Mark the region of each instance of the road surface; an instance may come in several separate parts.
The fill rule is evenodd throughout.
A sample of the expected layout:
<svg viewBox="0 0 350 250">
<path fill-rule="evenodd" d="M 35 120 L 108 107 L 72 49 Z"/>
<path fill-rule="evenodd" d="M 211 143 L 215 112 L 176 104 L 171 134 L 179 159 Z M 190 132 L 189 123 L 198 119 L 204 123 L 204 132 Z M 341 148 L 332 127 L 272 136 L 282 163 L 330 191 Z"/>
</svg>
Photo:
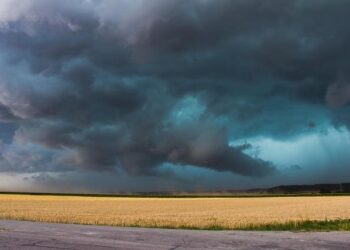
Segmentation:
<svg viewBox="0 0 350 250">
<path fill-rule="evenodd" d="M 24 249 L 28 250 L 45 249 L 65 249 L 74 250 L 82 249 L 86 250 L 91 249 L 99 249 L 103 250 L 114 249 L 132 250 L 157 249 L 175 250 L 186 249 L 280 249 L 350 249 L 350 233 L 344 232 L 310 233 L 276 232 L 255 232 L 233 231 L 202 231 L 147 229 L 73 225 L 39 223 L 16 221 L 0 221 L 0 249 Z"/>
</svg>

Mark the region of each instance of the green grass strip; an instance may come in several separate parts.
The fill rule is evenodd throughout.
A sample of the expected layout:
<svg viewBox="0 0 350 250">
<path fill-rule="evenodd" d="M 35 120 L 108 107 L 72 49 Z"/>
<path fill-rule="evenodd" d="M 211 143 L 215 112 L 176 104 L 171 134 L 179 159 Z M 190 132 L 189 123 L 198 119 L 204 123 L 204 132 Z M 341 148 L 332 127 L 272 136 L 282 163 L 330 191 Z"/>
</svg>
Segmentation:
<svg viewBox="0 0 350 250">
<path fill-rule="evenodd" d="M 341 231 L 350 231 L 350 219 L 338 219 L 336 220 L 324 220 L 320 221 L 316 220 L 292 221 L 283 223 L 276 223 L 256 225 L 252 224 L 234 228 L 230 228 L 223 226 L 219 224 L 215 224 L 203 227 L 192 226 L 184 225 L 173 226 L 169 225 L 160 225 L 152 224 L 148 225 L 132 224 L 115 225 L 107 224 L 90 224 L 70 222 L 63 222 L 63 224 L 73 224 L 86 225 L 107 226 L 124 227 L 145 228 L 173 229 L 196 230 L 224 231 L 281 231 L 304 232 L 318 232 Z M 0 220 L 5 219 L 23 221 L 41 222 L 52 223 L 56 223 L 58 222 L 33 220 L 22 218 L 8 218 L 0 216 Z"/>
<path fill-rule="evenodd" d="M 339 219 L 335 220 L 326 220 L 320 221 L 314 220 L 294 221 L 283 223 L 273 223 L 269 224 L 245 226 L 239 229 L 241 230 L 260 231 L 350 231 L 350 219 Z"/>
</svg>

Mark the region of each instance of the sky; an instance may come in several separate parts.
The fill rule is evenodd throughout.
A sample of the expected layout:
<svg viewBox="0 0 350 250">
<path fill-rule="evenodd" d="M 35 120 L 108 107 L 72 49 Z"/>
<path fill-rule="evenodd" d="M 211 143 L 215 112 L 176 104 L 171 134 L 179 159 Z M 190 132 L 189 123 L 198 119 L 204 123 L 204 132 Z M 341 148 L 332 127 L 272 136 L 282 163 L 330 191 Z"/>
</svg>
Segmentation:
<svg viewBox="0 0 350 250">
<path fill-rule="evenodd" d="M 346 0 L 296 0 L 292 1 L 260 0 L 35 0 L 0 0 L 0 191 L 76 192 L 209 191 L 242 189 L 289 184 L 302 184 L 350 182 L 350 29 L 350 2 Z"/>
</svg>

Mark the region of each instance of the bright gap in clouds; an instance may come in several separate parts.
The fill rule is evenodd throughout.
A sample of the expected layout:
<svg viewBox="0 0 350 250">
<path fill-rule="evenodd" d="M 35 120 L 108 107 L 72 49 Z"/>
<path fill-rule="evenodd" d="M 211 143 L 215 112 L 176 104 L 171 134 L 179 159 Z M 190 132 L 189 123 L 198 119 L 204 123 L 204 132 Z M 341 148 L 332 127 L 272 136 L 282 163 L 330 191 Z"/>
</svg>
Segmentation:
<svg viewBox="0 0 350 250">
<path fill-rule="evenodd" d="M 289 140 L 278 140 L 262 137 L 251 138 L 243 141 L 231 143 L 233 145 L 238 145 L 244 143 L 249 143 L 253 147 L 246 151 L 247 154 L 273 163 L 281 170 L 295 169 L 296 170 L 314 170 L 318 169 L 329 170 L 346 167 L 347 163 L 350 159 L 350 155 L 348 154 L 348 150 L 350 147 L 350 132 L 344 127 L 336 129 L 332 127 L 325 132 L 321 133 L 316 133 L 305 135 Z"/>
</svg>

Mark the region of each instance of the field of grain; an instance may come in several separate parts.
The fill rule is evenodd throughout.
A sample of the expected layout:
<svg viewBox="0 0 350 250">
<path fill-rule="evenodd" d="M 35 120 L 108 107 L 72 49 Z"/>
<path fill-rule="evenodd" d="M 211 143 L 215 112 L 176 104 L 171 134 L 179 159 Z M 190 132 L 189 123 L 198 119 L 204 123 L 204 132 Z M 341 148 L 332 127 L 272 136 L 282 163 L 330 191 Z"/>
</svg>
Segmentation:
<svg viewBox="0 0 350 250">
<path fill-rule="evenodd" d="M 245 228 L 249 226 L 288 222 L 293 221 L 350 219 L 350 196 L 328 197 L 282 197 L 248 198 L 131 198 L 97 197 L 53 196 L 7 195 L 0 195 L 0 219 L 9 219 L 64 223 L 90 224 L 124 226 L 180 228 L 223 228 L 230 229 Z"/>
</svg>

